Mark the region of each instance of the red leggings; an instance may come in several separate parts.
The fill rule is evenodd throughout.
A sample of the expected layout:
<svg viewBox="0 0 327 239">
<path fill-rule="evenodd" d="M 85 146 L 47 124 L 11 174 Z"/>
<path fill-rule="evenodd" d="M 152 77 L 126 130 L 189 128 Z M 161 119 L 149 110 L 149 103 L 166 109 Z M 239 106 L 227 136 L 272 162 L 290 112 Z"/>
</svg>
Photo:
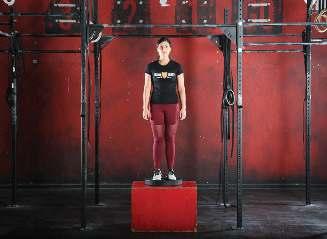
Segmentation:
<svg viewBox="0 0 327 239">
<path fill-rule="evenodd" d="M 160 169 L 161 158 L 163 153 L 163 144 L 165 141 L 165 152 L 167 163 L 168 169 L 170 170 L 174 168 L 175 158 L 175 138 L 177 130 L 178 125 L 179 105 L 177 104 L 151 104 L 151 118 L 150 122 L 153 135 L 153 155 L 154 169 Z"/>
</svg>

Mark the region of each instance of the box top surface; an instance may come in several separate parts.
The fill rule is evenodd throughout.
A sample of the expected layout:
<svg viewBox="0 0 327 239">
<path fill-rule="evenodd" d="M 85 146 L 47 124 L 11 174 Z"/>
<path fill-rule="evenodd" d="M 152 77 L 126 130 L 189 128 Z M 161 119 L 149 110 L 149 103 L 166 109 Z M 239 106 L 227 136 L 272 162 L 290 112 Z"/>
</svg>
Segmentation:
<svg viewBox="0 0 327 239">
<path fill-rule="evenodd" d="M 197 187 L 196 182 L 194 181 L 183 181 L 182 185 L 176 186 L 151 186 L 145 185 L 144 181 L 133 181 L 132 186 L 132 188 L 163 188 L 169 188 L 171 189 L 176 188 Z"/>
</svg>

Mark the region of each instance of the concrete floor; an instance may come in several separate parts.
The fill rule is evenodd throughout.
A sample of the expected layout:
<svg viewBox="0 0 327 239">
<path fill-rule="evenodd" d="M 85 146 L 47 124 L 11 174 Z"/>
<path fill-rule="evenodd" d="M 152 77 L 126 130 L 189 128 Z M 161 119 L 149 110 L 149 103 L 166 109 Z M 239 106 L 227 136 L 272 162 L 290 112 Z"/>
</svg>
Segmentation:
<svg viewBox="0 0 327 239">
<path fill-rule="evenodd" d="M 145 238 L 174 238 L 178 239 L 207 238 L 314 238 L 327 238 L 327 189 L 313 189 L 312 196 L 313 205 L 305 206 L 305 195 L 303 190 L 295 189 L 250 189 L 244 190 L 243 229 L 239 230 L 233 229 L 236 224 L 236 208 L 224 208 L 216 205 L 217 189 L 198 188 L 198 233 L 134 233 L 130 231 L 130 188 L 126 187 L 121 189 L 113 188 L 101 189 L 101 196 L 104 206 L 92 206 L 93 190 L 90 190 L 87 213 L 88 231 L 79 230 L 80 222 L 80 190 L 75 188 L 29 188 L 19 189 L 17 194 L 19 207 L 15 208 L 5 207 L 10 201 L 10 189 L 0 189 L 0 238 L 104 238 Z M 231 202 L 235 201 L 232 194 L 230 194 Z"/>
</svg>

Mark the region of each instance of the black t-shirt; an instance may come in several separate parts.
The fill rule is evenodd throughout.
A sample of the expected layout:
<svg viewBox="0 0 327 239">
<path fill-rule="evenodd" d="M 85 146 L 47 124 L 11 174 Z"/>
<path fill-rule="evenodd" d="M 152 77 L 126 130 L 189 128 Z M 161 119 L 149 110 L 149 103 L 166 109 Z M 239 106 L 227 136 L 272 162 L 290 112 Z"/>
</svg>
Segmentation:
<svg viewBox="0 0 327 239">
<path fill-rule="evenodd" d="M 177 76 L 183 73 L 182 68 L 180 64 L 172 60 L 171 59 L 167 65 L 160 65 L 158 60 L 148 64 L 145 73 L 151 75 L 151 80 L 153 88 L 152 94 L 151 96 L 150 103 L 155 104 L 171 104 L 178 103 L 177 88 Z"/>
</svg>

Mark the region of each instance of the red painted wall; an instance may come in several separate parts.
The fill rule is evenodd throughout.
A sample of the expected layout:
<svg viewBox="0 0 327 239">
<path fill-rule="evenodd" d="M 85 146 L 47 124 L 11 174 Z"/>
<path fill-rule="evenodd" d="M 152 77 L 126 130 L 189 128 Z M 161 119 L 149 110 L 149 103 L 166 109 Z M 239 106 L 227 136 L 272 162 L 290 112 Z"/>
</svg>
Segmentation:
<svg viewBox="0 0 327 239">
<path fill-rule="evenodd" d="M 19 181 L 27 183 L 67 183 L 79 181 L 80 161 L 80 56 L 76 54 L 30 54 L 24 56 L 24 74 L 19 83 L 19 104 L 18 169 Z M 244 81 L 243 86 L 244 100 L 244 178 L 246 183 L 277 183 L 281 182 L 304 183 L 303 103 L 305 88 L 303 53 L 259 54 L 244 54 Z M 102 111 L 100 141 L 100 153 L 102 180 L 106 182 L 127 183 L 150 175 L 152 168 L 151 152 L 152 148 L 152 137 L 149 123 L 141 117 L 144 71 L 146 64 L 156 58 L 155 43 L 156 39 L 134 37 L 114 40 L 103 50 Z M 185 179 L 194 179 L 202 183 L 218 183 L 222 154 L 222 144 L 220 136 L 220 119 L 223 66 L 223 56 L 207 38 L 173 39 L 173 58 L 182 64 L 184 69 L 188 108 L 188 119 L 181 122 L 178 132 L 176 169 L 177 173 Z M 312 170 L 314 183 L 327 183 L 326 171 L 327 165 L 325 158 L 327 137 L 327 130 L 325 126 L 327 115 L 327 98 L 324 93 L 327 89 L 326 46 L 313 46 L 312 126 Z M 1 183 L 9 183 L 10 167 L 10 118 L 5 98 L 8 81 L 8 54 L 0 53 L 0 71 L 2 78 L 0 82 L 0 175 Z M 23 49 L 79 49 L 80 39 L 56 38 L 25 38 L 22 42 Z M 305 4 L 298 0 L 290 0 L 283 4 L 284 21 L 305 22 Z M 174 23 L 174 8 L 160 8 L 157 1 L 151 1 L 151 17 L 154 23 Z M 21 32 L 44 32 L 44 23 L 42 18 L 18 18 L 17 28 Z M 46 12 L 48 7 L 48 1 L 17 1 L 16 10 L 23 11 Z M 91 178 L 94 171 L 94 155 L 93 105 L 91 111 L 89 151 L 89 170 Z M 102 0 L 100 4 L 101 23 L 110 23 L 112 2 Z M 217 22 L 222 22 L 222 7 L 231 8 L 230 1 L 217 1 Z M 247 41 L 273 41 L 268 38 L 246 38 Z M 6 48 L 8 43 L 7 39 L 0 39 L 0 49 Z M 301 28 L 292 28 L 286 32 L 294 32 L 301 33 Z M 235 77 L 235 55 L 233 53 L 232 68 Z M 1 11 L 7 10 L 1 1 Z M 298 47 L 287 47 L 287 49 L 301 49 Z M 315 34 L 319 38 L 327 35 Z M 37 65 L 32 63 L 33 59 L 38 61 Z M 91 105 L 95 102 L 92 94 Z M 235 167 L 235 159 L 230 164 Z M 300 40 L 294 37 L 287 40 Z M 6 17 L 1 17 L 0 21 L 4 21 Z M 174 7 L 175 1 L 170 1 Z"/>
</svg>

